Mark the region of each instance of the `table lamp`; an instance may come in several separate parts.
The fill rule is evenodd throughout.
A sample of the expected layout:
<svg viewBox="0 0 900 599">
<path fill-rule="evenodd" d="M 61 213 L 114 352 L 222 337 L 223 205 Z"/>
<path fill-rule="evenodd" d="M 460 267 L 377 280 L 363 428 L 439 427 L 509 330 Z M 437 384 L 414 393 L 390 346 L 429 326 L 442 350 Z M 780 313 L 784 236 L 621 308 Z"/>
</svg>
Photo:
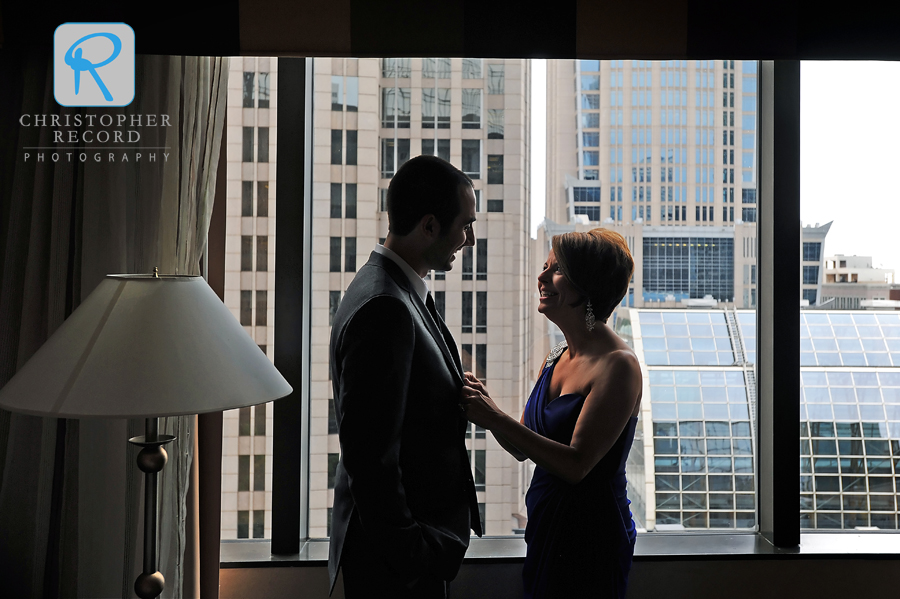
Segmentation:
<svg viewBox="0 0 900 599">
<path fill-rule="evenodd" d="M 63 418 L 146 418 L 145 435 L 128 440 L 141 448 L 137 461 L 145 480 L 143 572 L 135 581 L 135 592 L 143 599 L 158 597 L 164 588 L 164 577 L 158 570 L 158 475 L 168 459 L 163 446 L 176 438 L 159 433 L 158 418 L 227 410 L 268 402 L 288 395 L 293 390 L 201 276 L 155 275 L 108 275 L 6 385 L 0 391 L 0 407 L 14 412 Z"/>
</svg>

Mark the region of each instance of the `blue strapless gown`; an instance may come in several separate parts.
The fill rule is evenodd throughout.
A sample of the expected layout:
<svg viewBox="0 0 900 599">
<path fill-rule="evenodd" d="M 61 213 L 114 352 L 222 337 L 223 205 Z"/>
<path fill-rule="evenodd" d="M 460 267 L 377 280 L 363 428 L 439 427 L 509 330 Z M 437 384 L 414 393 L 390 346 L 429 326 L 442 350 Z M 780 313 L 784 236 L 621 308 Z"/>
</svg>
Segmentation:
<svg viewBox="0 0 900 599">
<path fill-rule="evenodd" d="M 526 498 L 528 518 L 525 534 L 527 553 L 523 570 L 525 597 L 530 599 L 559 598 L 625 598 L 636 533 L 626 492 L 625 464 L 634 436 L 637 418 L 632 416 L 613 447 L 580 483 L 572 485 L 536 466 Z M 524 423 L 530 429 L 546 437 L 568 445 L 585 398 L 575 394 L 563 395 L 551 401 L 546 397 L 555 362 L 543 370 L 526 405 Z"/>
</svg>

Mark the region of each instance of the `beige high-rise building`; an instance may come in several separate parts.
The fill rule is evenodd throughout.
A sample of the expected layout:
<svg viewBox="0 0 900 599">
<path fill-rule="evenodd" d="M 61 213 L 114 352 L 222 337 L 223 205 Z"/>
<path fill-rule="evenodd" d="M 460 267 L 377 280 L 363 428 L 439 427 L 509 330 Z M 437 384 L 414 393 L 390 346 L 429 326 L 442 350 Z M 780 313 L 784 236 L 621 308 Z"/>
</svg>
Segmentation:
<svg viewBox="0 0 900 599">
<path fill-rule="evenodd" d="M 708 60 L 697 61 L 583 60 L 548 61 L 548 120 L 547 219 L 559 224 L 611 227 L 625 235 L 636 260 L 636 273 L 624 305 L 674 307 L 710 296 L 716 303 L 750 308 L 756 305 L 757 95 L 756 61 Z"/>
<path fill-rule="evenodd" d="M 339 456 L 329 366 L 330 322 L 345 290 L 374 247 L 387 236 L 386 190 L 396 169 L 412 156 L 429 153 L 447 159 L 473 178 L 477 198 L 476 247 L 464 249 L 450 272 L 431 272 L 428 282 L 437 306 L 458 343 L 464 366 L 486 382 L 494 400 L 507 412 L 520 414 L 534 377 L 530 364 L 533 331 L 527 318 L 533 306 L 533 277 L 529 267 L 529 122 L 530 67 L 528 60 L 434 59 L 323 59 L 313 59 L 312 253 L 310 315 L 310 455 L 309 531 L 312 538 L 329 536 L 334 472 Z M 226 302 L 265 351 L 272 340 L 274 272 L 275 59 L 239 58 L 232 60 L 228 118 L 228 247 Z M 223 459 L 223 538 L 269 537 L 271 480 L 271 410 L 257 408 L 226 414 Z M 482 430 L 473 426 L 467 441 L 487 534 L 508 534 L 524 525 L 524 490 L 529 473 Z M 258 197 L 268 191 L 267 211 L 259 213 Z M 267 85 L 268 106 L 260 105 L 262 83 Z M 267 142 L 268 157 L 259 152 Z"/>
</svg>

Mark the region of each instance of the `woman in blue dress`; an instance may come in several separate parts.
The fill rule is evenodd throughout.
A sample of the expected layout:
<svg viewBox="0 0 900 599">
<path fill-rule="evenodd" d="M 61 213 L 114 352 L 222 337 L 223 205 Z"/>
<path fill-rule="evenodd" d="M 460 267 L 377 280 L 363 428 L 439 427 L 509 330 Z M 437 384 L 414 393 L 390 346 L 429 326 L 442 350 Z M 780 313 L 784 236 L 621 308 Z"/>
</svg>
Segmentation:
<svg viewBox="0 0 900 599">
<path fill-rule="evenodd" d="M 491 431 L 501 446 L 520 461 L 529 458 L 537 465 L 526 498 L 528 518 L 525 534 L 527 554 L 523 570 L 525 598 L 625 597 L 636 532 L 626 494 L 625 464 L 633 439 L 641 401 L 642 373 L 633 350 L 606 325 L 606 320 L 625 295 L 633 272 L 633 260 L 623 237 L 608 229 L 555 235 L 549 255 L 537 280 L 541 299 L 537 310 L 558 326 L 566 339 L 549 353 L 519 422 L 498 409 L 481 382 L 468 372 L 460 403 L 470 421 Z"/>
</svg>

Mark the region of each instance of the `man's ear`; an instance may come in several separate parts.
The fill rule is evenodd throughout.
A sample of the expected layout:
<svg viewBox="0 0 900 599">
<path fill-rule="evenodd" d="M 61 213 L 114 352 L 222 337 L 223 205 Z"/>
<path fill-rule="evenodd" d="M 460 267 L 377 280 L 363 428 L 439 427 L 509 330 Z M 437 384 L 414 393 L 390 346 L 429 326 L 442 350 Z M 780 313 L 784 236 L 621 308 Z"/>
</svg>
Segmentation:
<svg viewBox="0 0 900 599">
<path fill-rule="evenodd" d="M 426 214 L 420 221 L 420 228 L 427 238 L 437 238 L 440 234 L 440 225 L 435 216 L 431 214 Z"/>
</svg>

